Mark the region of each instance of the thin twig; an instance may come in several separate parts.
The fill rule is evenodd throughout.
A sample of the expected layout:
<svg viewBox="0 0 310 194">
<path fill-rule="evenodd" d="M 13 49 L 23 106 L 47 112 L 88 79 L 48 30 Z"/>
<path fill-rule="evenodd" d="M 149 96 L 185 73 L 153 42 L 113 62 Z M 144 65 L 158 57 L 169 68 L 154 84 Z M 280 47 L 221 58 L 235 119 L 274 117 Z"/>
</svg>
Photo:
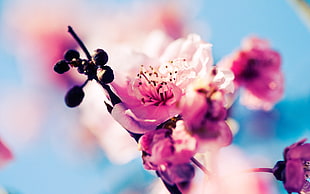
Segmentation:
<svg viewBox="0 0 310 194">
<path fill-rule="evenodd" d="M 68 26 L 68 31 L 78 43 L 81 48 L 85 54 L 87 56 L 88 60 L 92 60 L 92 58 L 88 50 L 84 44 L 74 31 L 72 27 L 70 26 Z"/>
<path fill-rule="evenodd" d="M 244 171 L 246 172 L 250 172 L 248 173 L 255 172 L 262 172 L 273 173 L 273 169 L 271 168 L 254 168 L 250 169 Z"/>
<path fill-rule="evenodd" d="M 101 85 L 107 92 L 110 98 L 111 102 L 113 106 L 117 104 L 122 102 L 118 96 L 113 92 L 109 86 L 110 85 L 102 84 Z"/>
<path fill-rule="evenodd" d="M 191 161 L 199 168 L 207 175 L 211 174 L 210 173 L 205 166 L 198 161 L 198 160 L 193 157 L 192 156 Z"/>
</svg>

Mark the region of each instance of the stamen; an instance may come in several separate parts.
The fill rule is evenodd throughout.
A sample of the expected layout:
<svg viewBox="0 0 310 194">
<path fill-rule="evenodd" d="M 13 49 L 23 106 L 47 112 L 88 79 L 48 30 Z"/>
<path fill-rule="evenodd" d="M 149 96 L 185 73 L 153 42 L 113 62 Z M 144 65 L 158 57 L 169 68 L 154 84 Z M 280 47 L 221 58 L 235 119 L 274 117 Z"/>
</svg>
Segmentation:
<svg viewBox="0 0 310 194">
<path fill-rule="evenodd" d="M 160 93 L 161 100 L 164 101 L 164 97 L 163 93 Z"/>
<path fill-rule="evenodd" d="M 150 85 L 151 82 L 145 74 L 145 73 L 141 71 L 140 74 L 141 75 L 147 80 Z M 141 78 L 141 77 L 140 76 L 140 78 Z"/>
<path fill-rule="evenodd" d="M 173 82 L 177 79 L 176 74 L 178 69 L 177 67 L 173 67 L 173 65 L 167 64 L 160 67 L 165 68 L 164 72 L 158 71 L 156 70 L 160 70 L 151 66 L 147 66 L 147 68 L 146 68 L 142 65 L 141 64 L 140 71 L 137 75 L 137 79 L 141 80 L 137 80 L 138 86 L 138 87 L 143 97 L 143 98 L 140 99 L 143 104 L 152 104 L 156 106 L 163 105 L 167 102 L 166 101 L 173 97 L 173 92 L 169 86 L 168 87 L 168 82 Z M 169 61 L 169 63 L 174 63 L 174 61 Z M 139 86 L 143 86 L 144 87 L 139 87 Z"/>
</svg>

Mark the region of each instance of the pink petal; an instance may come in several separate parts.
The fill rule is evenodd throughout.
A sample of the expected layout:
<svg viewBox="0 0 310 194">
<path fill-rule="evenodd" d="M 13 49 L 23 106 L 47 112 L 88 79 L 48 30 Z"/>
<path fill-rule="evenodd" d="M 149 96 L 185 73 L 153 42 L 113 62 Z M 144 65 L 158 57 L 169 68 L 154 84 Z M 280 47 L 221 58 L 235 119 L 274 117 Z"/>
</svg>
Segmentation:
<svg viewBox="0 0 310 194">
<path fill-rule="evenodd" d="M 183 164 L 173 165 L 167 169 L 167 173 L 170 178 L 172 182 L 177 183 L 183 183 L 189 181 L 194 177 L 195 171 L 193 166 L 187 163 L 185 163 Z"/>
<path fill-rule="evenodd" d="M 304 184 L 304 171 L 302 162 L 299 160 L 288 160 L 286 164 L 285 173 L 285 175 L 286 179 L 284 183 L 285 189 L 289 192 L 300 192 Z"/>
<path fill-rule="evenodd" d="M 242 42 L 242 48 L 246 50 L 254 48 L 257 49 L 269 49 L 270 47 L 270 43 L 268 41 L 255 36 L 249 36 L 251 37 L 246 37 Z"/>
<path fill-rule="evenodd" d="M 217 149 L 231 144 L 232 140 L 232 133 L 228 125 L 225 121 L 207 121 L 205 125 L 203 131 L 202 129 L 200 133 L 195 134 L 195 136 L 198 140 L 198 146 L 199 152 L 203 152 L 209 150 Z"/>
<path fill-rule="evenodd" d="M 13 155 L 12 153 L 6 145 L 0 140 L 0 168 L 4 166 L 10 161 L 13 159 Z"/>
<path fill-rule="evenodd" d="M 134 133 L 143 133 L 149 130 L 155 129 L 152 125 L 148 125 L 144 126 L 136 120 L 128 113 L 128 109 L 123 103 L 119 103 L 114 106 L 111 113 L 112 117 L 124 127 L 125 129 L 130 131 Z"/>
<path fill-rule="evenodd" d="M 286 157 L 287 160 L 298 159 L 302 160 L 303 161 L 310 161 L 310 143 L 308 143 L 292 148 L 287 152 Z"/>
</svg>

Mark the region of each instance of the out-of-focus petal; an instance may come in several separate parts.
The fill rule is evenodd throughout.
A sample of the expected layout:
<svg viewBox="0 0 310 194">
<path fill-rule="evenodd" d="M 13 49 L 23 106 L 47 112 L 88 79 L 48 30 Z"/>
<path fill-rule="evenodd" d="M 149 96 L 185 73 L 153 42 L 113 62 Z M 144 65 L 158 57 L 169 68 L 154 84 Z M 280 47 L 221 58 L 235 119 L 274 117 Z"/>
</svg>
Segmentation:
<svg viewBox="0 0 310 194">
<path fill-rule="evenodd" d="M 0 168 L 1 168 L 7 164 L 7 163 L 13 159 L 13 155 L 9 148 L 0 140 Z"/>
<path fill-rule="evenodd" d="M 310 161 L 310 143 L 306 143 L 306 144 L 301 145 L 290 149 L 286 154 L 286 159 L 288 160 L 299 159 L 303 161 Z"/>
<path fill-rule="evenodd" d="M 300 192 L 304 184 L 304 171 L 302 162 L 299 160 L 288 160 L 286 164 L 285 172 L 285 176 L 286 178 L 284 182 L 285 189 L 289 192 Z"/>
<path fill-rule="evenodd" d="M 134 133 L 143 133 L 150 129 L 143 127 L 140 124 L 140 123 L 135 120 L 128 112 L 128 108 L 125 107 L 124 104 L 120 103 L 114 106 L 112 111 L 111 114 L 115 120 L 121 124 L 124 128 Z"/>
</svg>

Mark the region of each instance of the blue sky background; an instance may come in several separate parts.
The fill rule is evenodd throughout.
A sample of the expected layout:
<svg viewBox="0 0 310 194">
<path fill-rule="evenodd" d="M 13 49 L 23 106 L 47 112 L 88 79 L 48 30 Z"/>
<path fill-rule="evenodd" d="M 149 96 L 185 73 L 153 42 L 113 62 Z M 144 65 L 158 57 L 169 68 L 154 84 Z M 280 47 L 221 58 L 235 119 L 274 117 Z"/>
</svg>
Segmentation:
<svg viewBox="0 0 310 194">
<path fill-rule="evenodd" d="M 208 28 L 197 30 L 203 38 L 213 44 L 213 51 L 215 59 L 219 59 L 239 47 L 241 41 L 245 36 L 253 34 L 270 40 L 273 47 L 280 52 L 283 58 L 283 69 L 285 76 L 285 83 L 286 87 L 284 99 L 278 103 L 272 112 L 250 111 L 236 104 L 232 115 L 240 124 L 240 132 L 233 143 L 243 147 L 250 156 L 256 153 L 264 155 L 274 162 L 282 158 L 282 148 L 304 137 L 310 137 L 309 127 L 310 103 L 310 86 L 309 82 L 310 62 L 310 35 L 309 30 L 297 14 L 288 1 L 282 0 L 275 1 L 265 0 L 239 0 L 229 1 L 219 0 L 215 1 L 211 0 L 197 1 L 193 0 L 187 5 L 194 7 L 187 10 L 198 10 L 194 19 L 203 22 Z M 49 111 L 41 127 L 45 129 L 36 140 L 29 146 L 23 149 L 18 148 L 14 149 L 14 140 L 4 135 L 4 139 L 12 146 L 15 156 L 15 160 L 0 171 L 0 185 L 12 193 L 29 194 L 102 194 L 127 193 L 141 193 L 153 179 L 153 175 L 143 169 L 139 158 L 125 165 L 117 165 L 110 163 L 101 150 L 96 150 L 95 156 L 69 152 L 72 148 L 66 145 L 66 140 L 54 133 L 59 133 L 59 128 L 67 131 L 66 127 L 72 127 L 75 119 L 76 110 L 68 109 L 64 106 L 62 100 L 63 92 L 52 87 L 42 90 L 50 96 L 46 100 Z M 0 75 L 0 96 L 5 97 L 11 92 L 16 90 L 27 91 L 33 91 L 32 85 L 24 84 L 18 58 L 12 50 L 6 49 L 10 43 L 6 40 L 13 38 L 4 36 L 3 27 L 0 27 L 0 62 L 1 66 Z M 4 14 L 10 1 L 6 0 L 0 0 L 0 25 L 5 27 Z M 101 4 L 107 7 L 112 1 L 91 0 L 89 4 Z M 9 108 L 10 104 L 0 103 L 2 115 Z M 5 133 L 5 126 L 0 125 L 0 136 Z M 280 183 L 276 183 L 279 187 L 278 193 L 285 193 Z M 114 5 L 128 3 L 128 1 L 114 1 Z M 62 111 L 61 118 L 58 113 Z M 24 97 L 19 95 L 18 99 Z"/>
</svg>

